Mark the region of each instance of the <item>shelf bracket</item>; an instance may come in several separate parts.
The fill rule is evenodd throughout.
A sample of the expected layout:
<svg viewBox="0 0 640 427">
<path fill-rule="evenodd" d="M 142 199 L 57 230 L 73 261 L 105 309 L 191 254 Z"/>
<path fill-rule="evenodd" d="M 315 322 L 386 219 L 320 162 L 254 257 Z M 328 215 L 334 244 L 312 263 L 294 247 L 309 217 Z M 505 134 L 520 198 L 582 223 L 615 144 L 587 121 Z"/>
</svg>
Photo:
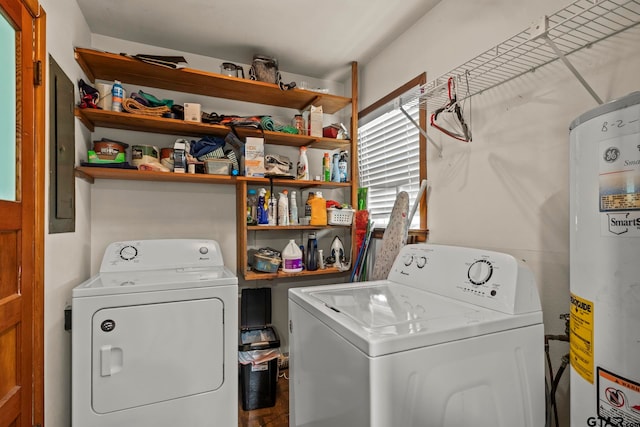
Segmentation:
<svg viewBox="0 0 640 427">
<path fill-rule="evenodd" d="M 549 36 L 548 31 L 548 16 L 543 16 L 540 20 L 534 22 L 530 28 L 530 39 L 533 40 L 539 38 L 543 38 L 547 44 L 554 52 L 557 56 L 573 74 L 582 85 L 585 88 L 598 104 L 603 104 L 603 101 L 586 81 L 579 72 L 567 58 Z"/>
<path fill-rule="evenodd" d="M 412 118 L 404 108 L 401 101 L 396 100 L 397 104 L 397 107 L 416 128 L 417 128 L 421 135 L 425 137 L 427 141 L 431 142 L 438 151 L 438 156 L 442 158 L 442 153 L 443 149 L 441 145 L 439 145 L 429 136 L 425 130 L 421 128 L 419 124 Z"/>
</svg>

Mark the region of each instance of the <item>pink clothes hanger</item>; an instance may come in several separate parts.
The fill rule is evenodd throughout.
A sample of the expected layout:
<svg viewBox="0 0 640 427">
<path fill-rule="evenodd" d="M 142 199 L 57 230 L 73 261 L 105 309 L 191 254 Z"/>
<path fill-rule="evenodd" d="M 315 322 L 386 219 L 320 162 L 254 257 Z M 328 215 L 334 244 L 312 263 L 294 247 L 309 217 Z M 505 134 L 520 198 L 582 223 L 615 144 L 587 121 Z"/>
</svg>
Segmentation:
<svg viewBox="0 0 640 427">
<path fill-rule="evenodd" d="M 472 139 L 470 130 L 463 117 L 462 109 L 457 99 L 454 77 L 449 77 L 447 82 L 448 100 L 444 106 L 438 109 L 431 115 L 430 121 L 430 125 L 453 138 L 465 142 L 470 142 Z M 442 113 L 453 113 L 453 114 L 461 130 L 457 131 L 447 129 L 436 122 L 438 118 Z"/>
</svg>

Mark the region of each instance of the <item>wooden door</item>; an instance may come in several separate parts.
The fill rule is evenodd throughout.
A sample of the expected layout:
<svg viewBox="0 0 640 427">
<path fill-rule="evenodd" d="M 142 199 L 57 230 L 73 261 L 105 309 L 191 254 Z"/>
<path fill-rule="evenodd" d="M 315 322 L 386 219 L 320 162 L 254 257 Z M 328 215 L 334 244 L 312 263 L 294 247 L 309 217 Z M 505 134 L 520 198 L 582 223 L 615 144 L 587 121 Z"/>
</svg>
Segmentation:
<svg viewBox="0 0 640 427">
<path fill-rule="evenodd" d="M 35 94 L 33 73 L 34 65 L 34 21 L 30 13 L 20 0 L 0 0 L 0 92 L 1 96 L 0 103 L 0 427 L 25 427 L 33 425 L 34 370 L 33 366 L 34 336 L 34 309 L 36 203 L 35 136 Z"/>
</svg>

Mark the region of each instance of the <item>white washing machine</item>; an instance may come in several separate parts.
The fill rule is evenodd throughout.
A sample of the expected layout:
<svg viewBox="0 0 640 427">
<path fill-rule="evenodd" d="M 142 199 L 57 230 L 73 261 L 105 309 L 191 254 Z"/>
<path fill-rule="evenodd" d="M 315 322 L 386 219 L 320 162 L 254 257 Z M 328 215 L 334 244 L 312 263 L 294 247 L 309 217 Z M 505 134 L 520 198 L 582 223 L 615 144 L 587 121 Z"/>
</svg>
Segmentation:
<svg viewBox="0 0 640 427">
<path fill-rule="evenodd" d="M 237 277 L 224 266 L 220 247 L 215 240 L 168 239 L 117 242 L 108 245 L 98 274 L 72 290 L 72 426 L 79 427 L 135 426 L 140 427 L 174 427 L 237 426 L 237 312 L 238 296 Z"/>
<path fill-rule="evenodd" d="M 457 427 L 464 426 L 495 427 L 543 427 L 545 422 L 544 360 L 544 336 L 540 303 L 534 278 L 530 270 L 509 255 L 483 250 L 426 244 L 404 246 L 397 258 L 387 280 L 289 289 L 290 343 L 290 426 L 319 427 L 339 426 L 360 427 Z"/>
</svg>

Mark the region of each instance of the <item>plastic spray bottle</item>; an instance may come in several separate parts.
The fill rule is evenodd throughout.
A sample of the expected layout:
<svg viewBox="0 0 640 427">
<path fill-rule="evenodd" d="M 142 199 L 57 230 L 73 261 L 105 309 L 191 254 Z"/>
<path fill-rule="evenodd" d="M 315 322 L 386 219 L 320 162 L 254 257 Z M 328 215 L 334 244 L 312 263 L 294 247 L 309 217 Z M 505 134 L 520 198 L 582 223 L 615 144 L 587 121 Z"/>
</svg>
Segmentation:
<svg viewBox="0 0 640 427">
<path fill-rule="evenodd" d="M 278 220 L 277 225 L 283 226 L 287 226 L 290 224 L 289 219 L 288 195 L 288 191 L 285 190 L 281 193 L 279 193 L 278 206 L 278 216 L 277 214 Z"/>
<path fill-rule="evenodd" d="M 271 194 L 268 199 L 268 225 L 277 225 L 277 201 L 275 195 L 276 194 Z"/>
<path fill-rule="evenodd" d="M 298 223 L 298 212 L 297 201 L 296 192 L 295 190 L 291 192 L 289 208 L 290 216 L 290 224 L 293 225 L 297 225 Z"/>
<path fill-rule="evenodd" d="M 266 194 L 266 190 L 262 187 L 259 191 L 257 206 L 257 213 L 258 225 L 268 225 L 268 214 L 266 208 L 265 209 L 266 204 L 266 200 L 265 198 Z"/>
<path fill-rule="evenodd" d="M 310 180 L 309 169 L 309 164 L 307 154 L 306 155 L 307 148 L 301 145 L 300 150 L 300 154 L 298 163 L 297 168 L 297 180 Z"/>
<path fill-rule="evenodd" d="M 331 172 L 331 181 L 334 182 L 340 182 L 340 177 L 339 164 L 340 154 L 338 153 L 334 153 L 332 157 Z"/>
<path fill-rule="evenodd" d="M 348 152 L 346 151 L 341 151 L 340 154 L 340 158 L 338 163 L 338 167 L 340 176 L 340 182 L 347 182 L 348 176 L 348 164 L 347 160 L 348 156 Z"/>
</svg>

